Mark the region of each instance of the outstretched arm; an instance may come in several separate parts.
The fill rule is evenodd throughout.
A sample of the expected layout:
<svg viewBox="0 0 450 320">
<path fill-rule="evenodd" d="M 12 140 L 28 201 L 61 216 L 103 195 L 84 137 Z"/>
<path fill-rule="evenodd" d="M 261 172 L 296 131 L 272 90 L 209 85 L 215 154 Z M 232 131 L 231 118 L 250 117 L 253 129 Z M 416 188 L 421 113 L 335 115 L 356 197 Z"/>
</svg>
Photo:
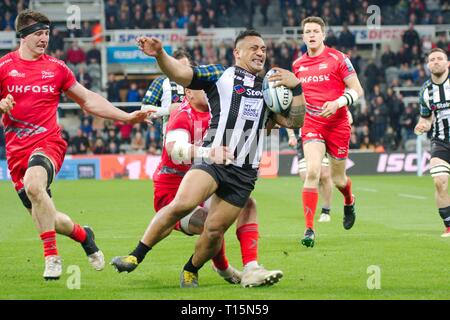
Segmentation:
<svg viewBox="0 0 450 320">
<path fill-rule="evenodd" d="M 161 40 L 151 37 L 140 37 L 136 39 L 139 49 L 149 56 L 155 57 L 162 72 L 168 76 L 172 80 L 181 85 L 185 87 L 189 86 L 192 81 L 193 77 L 193 71 L 191 67 L 185 65 L 169 55 L 167 53 L 162 46 Z"/>
<path fill-rule="evenodd" d="M 147 117 L 154 111 L 150 110 L 143 111 L 143 110 L 128 113 L 123 111 L 113 106 L 110 102 L 100 95 L 87 89 L 79 83 L 77 83 L 69 89 L 66 93 L 67 96 L 74 101 L 79 104 L 82 109 L 92 114 L 103 118 L 122 121 L 124 122 L 135 123 L 147 121 Z"/>
</svg>

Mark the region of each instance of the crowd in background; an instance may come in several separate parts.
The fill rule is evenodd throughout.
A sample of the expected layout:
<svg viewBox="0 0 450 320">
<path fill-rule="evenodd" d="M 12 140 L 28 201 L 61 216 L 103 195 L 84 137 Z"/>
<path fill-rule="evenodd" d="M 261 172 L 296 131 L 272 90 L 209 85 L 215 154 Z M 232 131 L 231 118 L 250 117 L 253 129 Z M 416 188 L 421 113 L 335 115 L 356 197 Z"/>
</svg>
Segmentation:
<svg viewBox="0 0 450 320">
<path fill-rule="evenodd" d="M 436 38 L 420 37 L 415 28 L 416 24 L 441 23 L 449 16 L 450 4 L 445 0 L 383 1 L 384 5 L 396 7 L 383 17 L 383 23 L 404 24 L 410 24 L 402 36 L 402 46 L 396 51 L 388 45 L 384 45 L 375 59 L 362 58 L 355 43 L 355 37 L 346 26 L 364 24 L 368 1 L 362 1 L 357 10 L 353 10 L 356 1 L 350 0 L 309 1 L 295 0 L 279 0 L 283 24 L 287 26 L 298 26 L 300 20 L 307 15 L 319 15 L 324 17 L 330 25 L 344 25 L 343 31 L 337 36 L 329 29 L 325 43 L 348 54 L 365 90 L 363 102 L 350 109 L 354 119 L 350 148 L 380 152 L 406 149 L 407 142 L 414 138 L 413 130 L 418 118 L 419 110 L 417 103 L 404 103 L 409 91 L 397 92 L 396 87 L 419 87 L 430 76 L 426 68 L 426 53 L 434 47 L 439 47 L 450 53 L 450 42 L 445 33 L 438 34 Z M 156 0 L 106 0 L 105 7 L 108 28 L 187 28 L 188 34 L 193 35 L 201 28 L 233 26 L 231 13 L 236 6 L 250 5 L 260 8 L 263 17 L 271 1 L 229 1 L 199 0 L 195 1 L 179 0 L 160 1 Z M 95 41 L 86 51 L 76 39 L 80 37 L 94 37 L 98 32 L 99 22 L 83 21 L 82 29 L 69 31 L 53 27 L 48 50 L 50 54 L 65 61 L 74 72 L 78 81 L 91 90 L 98 92 L 104 91 L 110 102 L 141 102 L 149 84 L 147 80 L 130 80 L 127 75 L 109 74 L 106 87 L 101 86 L 101 54 Z M 77 112 L 60 110 L 60 117 L 78 117 L 81 124 L 76 133 L 71 134 L 62 126 L 63 134 L 69 145 L 69 154 L 87 153 L 102 154 L 125 152 L 160 153 L 162 144 L 161 121 L 154 121 L 153 125 L 140 124 L 134 126 L 103 120 Z M 233 64 L 233 42 L 196 41 L 183 44 L 198 64 L 220 63 L 227 66 Z M 266 71 L 275 65 L 289 70 L 293 61 L 306 51 L 301 41 L 281 39 L 266 39 L 267 51 Z M 0 30 L 14 29 L 13 22 L 18 11 L 27 6 L 29 1 L 0 0 Z M 0 158 L 4 158 L 4 140 L 3 129 L 0 124 Z M 282 145 L 287 146 L 287 136 L 285 130 L 280 131 Z M 64 38 L 74 38 L 71 42 L 65 43 Z M 417 91 L 411 91 L 413 95 L 417 96 Z M 68 101 L 64 96 L 62 102 Z"/>
</svg>

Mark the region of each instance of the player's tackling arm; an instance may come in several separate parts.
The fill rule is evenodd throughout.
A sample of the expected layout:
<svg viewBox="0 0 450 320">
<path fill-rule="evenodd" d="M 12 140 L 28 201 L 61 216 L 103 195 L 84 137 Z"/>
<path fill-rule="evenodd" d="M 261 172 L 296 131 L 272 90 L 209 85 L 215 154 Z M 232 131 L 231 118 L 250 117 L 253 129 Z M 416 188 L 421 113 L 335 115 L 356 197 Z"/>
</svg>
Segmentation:
<svg viewBox="0 0 450 320">
<path fill-rule="evenodd" d="M 122 121 L 125 122 L 134 123 L 148 121 L 147 118 L 153 111 L 149 110 L 143 111 L 137 111 L 130 113 L 125 112 L 113 106 L 110 102 L 100 95 L 87 89 L 77 82 L 76 84 L 66 91 L 66 95 L 71 99 L 80 105 L 81 108 L 89 113 L 103 118 Z"/>
<path fill-rule="evenodd" d="M 148 55 L 156 58 L 161 71 L 165 74 L 172 80 L 184 87 L 189 86 L 192 81 L 193 77 L 193 69 L 189 66 L 185 65 L 173 57 L 167 54 L 167 53 L 162 46 L 162 43 L 159 39 L 151 37 L 138 37 L 137 42 L 139 47 L 144 53 Z"/>
<path fill-rule="evenodd" d="M 233 154 L 229 152 L 227 147 L 223 146 L 212 148 L 197 146 L 190 143 L 190 133 L 183 129 L 175 129 L 173 130 L 169 130 L 166 135 L 165 146 L 168 155 L 174 163 L 191 164 L 195 158 L 206 160 L 218 164 L 229 164 L 233 159 Z"/>
</svg>

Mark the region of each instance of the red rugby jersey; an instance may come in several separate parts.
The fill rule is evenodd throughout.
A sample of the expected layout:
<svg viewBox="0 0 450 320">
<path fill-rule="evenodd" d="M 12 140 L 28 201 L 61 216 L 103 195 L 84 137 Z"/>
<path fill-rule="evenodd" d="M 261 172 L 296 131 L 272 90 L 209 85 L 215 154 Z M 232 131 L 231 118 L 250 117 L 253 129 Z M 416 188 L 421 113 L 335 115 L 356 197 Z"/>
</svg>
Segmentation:
<svg viewBox="0 0 450 320">
<path fill-rule="evenodd" d="M 16 103 L 15 107 L 11 110 L 11 115 L 3 114 L 3 122 L 5 129 L 6 146 L 7 154 L 32 148 L 35 143 L 54 135 L 60 135 L 60 130 L 57 121 L 57 109 L 61 93 L 68 90 L 76 83 L 76 79 L 71 70 L 66 66 L 64 62 L 48 55 L 42 55 L 38 60 L 32 61 L 22 59 L 17 50 L 4 56 L 0 60 L 0 99 L 5 98 L 9 93 L 13 96 Z"/>
<path fill-rule="evenodd" d="M 323 109 L 322 107 L 325 102 L 335 100 L 344 94 L 345 88 L 344 79 L 356 73 L 348 57 L 341 52 L 332 48 L 326 47 L 320 55 L 311 58 L 307 53 L 304 54 L 293 63 L 293 72 L 301 82 L 306 102 L 307 103 L 305 121 L 310 121 L 322 124 L 334 124 L 348 121 L 347 116 L 347 108 L 339 108 L 337 112 L 328 118 L 317 116 Z"/>
</svg>

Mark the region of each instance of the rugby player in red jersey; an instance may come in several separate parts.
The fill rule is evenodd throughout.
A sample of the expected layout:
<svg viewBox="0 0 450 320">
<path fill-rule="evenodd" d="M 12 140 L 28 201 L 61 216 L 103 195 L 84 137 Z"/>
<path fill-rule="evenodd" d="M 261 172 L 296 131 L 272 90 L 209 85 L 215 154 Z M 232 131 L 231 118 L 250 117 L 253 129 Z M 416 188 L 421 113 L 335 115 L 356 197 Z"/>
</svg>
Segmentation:
<svg viewBox="0 0 450 320">
<path fill-rule="evenodd" d="M 51 198 L 50 185 L 60 169 L 64 159 L 67 143 L 62 139 L 56 116 L 60 96 L 63 92 L 80 105 L 82 109 L 92 114 L 106 118 L 134 123 L 146 120 L 151 111 L 137 111 L 129 114 L 116 108 L 101 96 L 87 89 L 77 82 L 72 72 L 63 62 L 45 54 L 49 41 L 50 20 L 44 15 L 33 10 L 25 10 L 18 15 L 15 24 L 20 41 L 19 49 L 6 55 L 0 59 L 0 111 L 5 129 L 7 163 L 15 188 L 24 205 L 31 214 L 44 246 L 45 267 L 43 275 L 46 280 L 59 279 L 62 272 L 62 263 L 56 244 L 56 233 L 68 236 L 81 244 L 92 266 L 97 270 L 104 269 L 104 256 L 95 244 L 93 230 L 88 227 L 82 227 L 74 222 L 65 214 L 57 211 Z"/>
<path fill-rule="evenodd" d="M 345 229 L 351 229 L 355 221 L 355 198 L 352 192 L 352 185 L 351 180 L 346 174 L 346 161 L 348 153 L 351 129 L 348 118 L 347 109 L 363 95 L 363 90 L 353 67 L 348 57 L 338 50 L 325 46 L 325 22 L 319 17 L 307 17 L 302 21 L 303 39 L 307 47 L 307 52 L 293 62 L 293 72 L 301 82 L 306 102 L 306 113 L 302 133 L 303 148 L 307 166 L 305 180 L 302 195 L 306 229 L 301 243 L 308 247 L 314 246 L 315 236 L 313 228 L 314 216 L 318 201 L 318 189 L 322 162 L 326 152 L 329 157 L 332 181 L 344 197 L 344 214 L 343 225 Z M 271 80 L 276 81 L 282 79 L 283 71 L 273 74 Z"/>
<path fill-rule="evenodd" d="M 193 160 L 207 156 L 212 161 L 216 163 L 226 162 L 227 157 L 231 158 L 226 147 L 220 146 L 213 148 L 208 152 L 201 146 L 210 122 L 211 116 L 207 99 L 203 90 L 185 89 L 185 97 L 181 105 L 171 113 L 167 126 L 165 144 L 160 162 L 153 176 L 154 186 L 154 209 L 156 213 L 171 202 L 175 197 L 184 176 L 191 167 Z M 238 218 L 236 226 L 236 234 L 240 243 L 243 264 L 245 269 L 257 264 L 259 234 L 258 230 L 256 206 L 254 199 L 250 197 L 244 209 Z M 214 270 L 229 283 L 247 285 L 255 285 L 261 282 L 260 275 L 250 272 L 242 273 L 230 265 L 225 254 L 225 242 L 216 257 L 212 258 Z M 210 203 L 209 199 L 204 206 L 198 206 L 189 214 L 177 222 L 174 229 L 190 235 L 201 234 L 203 230 Z M 118 272 L 132 272 L 144 259 L 149 249 L 146 238 L 149 237 L 146 232 L 133 252 L 126 256 L 114 257 L 111 263 Z M 180 150 L 189 150 L 188 154 L 180 153 Z M 189 144 L 189 148 L 183 148 L 184 144 Z"/>
</svg>

